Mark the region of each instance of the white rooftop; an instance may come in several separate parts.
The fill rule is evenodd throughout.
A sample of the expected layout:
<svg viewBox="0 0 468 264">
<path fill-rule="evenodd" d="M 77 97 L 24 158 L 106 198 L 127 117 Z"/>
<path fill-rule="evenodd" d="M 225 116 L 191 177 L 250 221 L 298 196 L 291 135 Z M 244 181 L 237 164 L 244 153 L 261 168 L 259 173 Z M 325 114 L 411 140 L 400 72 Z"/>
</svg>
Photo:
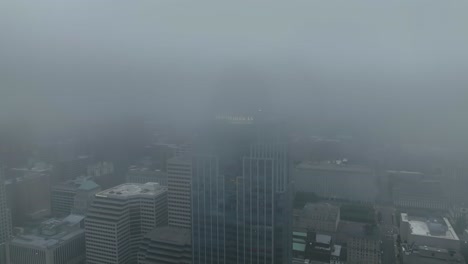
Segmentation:
<svg viewBox="0 0 468 264">
<path fill-rule="evenodd" d="M 50 248 L 55 246 L 76 236 L 84 233 L 84 229 L 74 229 L 76 230 L 62 232 L 54 236 L 50 237 L 40 235 L 30 234 L 24 235 L 20 235 L 12 239 L 11 244 L 27 247 L 40 248 Z"/>
<path fill-rule="evenodd" d="M 11 240 L 11 244 L 17 245 L 22 247 L 26 247 L 38 249 L 42 249 L 51 248 L 80 235 L 84 235 L 84 230 L 80 228 L 80 223 L 84 218 L 84 216 L 72 214 L 62 219 L 56 219 L 54 218 L 48 219 L 26 232 L 15 237 Z"/>
<path fill-rule="evenodd" d="M 131 196 L 139 196 L 143 195 L 148 196 L 153 196 L 158 195 L 166 191 L 168 189 L 162 186 L 158 183 L 153 182 L 149 182 L 144 184 L 132 183 L 127 183 L 113 187 L 109 189 L 100 192 L 95 195 L 101 197 L 108 197 L 127 198 Z"/>
<path fill-rule="evenodd" d="M 410 217 L 406 214 L 402 214 L 402 220 L 408 222 L 409 224 L 411 234 L 415 235 L 431 237 L 435 237 L 445 239 L 455 240 L 459 240 L 459 239 L 449 221 L 445 218 L 434 219 L 430 219 L 419 217 Z"/>
</svg>

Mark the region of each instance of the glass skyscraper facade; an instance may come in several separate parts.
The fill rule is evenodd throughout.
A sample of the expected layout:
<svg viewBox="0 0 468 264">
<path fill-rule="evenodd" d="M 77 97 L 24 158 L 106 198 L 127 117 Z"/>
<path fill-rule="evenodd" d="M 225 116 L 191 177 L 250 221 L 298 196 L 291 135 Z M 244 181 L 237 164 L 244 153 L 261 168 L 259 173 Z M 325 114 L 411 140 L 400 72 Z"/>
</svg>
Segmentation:
<svg viewBox="0 0 468 264">
<path fill-rule="evenodd" d="M 193 262 L 201 264 L 210 263 L 289 263 L 291 259 L 291 199 L 289 183 L 290 170 L 287 144 L 283 138 L 277 136 L 276 131 L 262 125 L 250 123 L 231 123 L 227 122 L 215 125 L 201 148 L 195 151 L 193 160 L 192 193 L 192 222 Z"/>
</svg>

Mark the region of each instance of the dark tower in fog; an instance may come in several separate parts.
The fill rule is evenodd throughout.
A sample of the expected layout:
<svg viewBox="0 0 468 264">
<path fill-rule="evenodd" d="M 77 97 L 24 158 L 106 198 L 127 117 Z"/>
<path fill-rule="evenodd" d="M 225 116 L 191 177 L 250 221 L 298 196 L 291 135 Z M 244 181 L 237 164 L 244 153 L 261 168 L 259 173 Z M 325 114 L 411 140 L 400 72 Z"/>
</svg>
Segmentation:
<svg viewBox="0 0 468 264">
<path fill-rule="evenodd" d="M 6 197 L 5 184 L 3 171 L 0 167 L 0 263 L 6 263 L 6 248 L 5 244 L 8 240 L 10 236 L 11 232 L 11 216 L 8 208 L 7 207 Z"/>
<path fill-rule="evenodd" d="M 238 90 L 234 89 L 223 93 L 216 98 L 218 106 L 214 119 L 200 133 L 198 144 L 194 149 L 192 172 L 192 221 L 193 263 L 288 263 L 291 258 L 291 197 L 288 147 L 283 130 L 278 124 L 267 120 L 263 112 L 262 96 L 267 96 L 254 88 L 249 92 L 248 86 Z"/>
</svg>

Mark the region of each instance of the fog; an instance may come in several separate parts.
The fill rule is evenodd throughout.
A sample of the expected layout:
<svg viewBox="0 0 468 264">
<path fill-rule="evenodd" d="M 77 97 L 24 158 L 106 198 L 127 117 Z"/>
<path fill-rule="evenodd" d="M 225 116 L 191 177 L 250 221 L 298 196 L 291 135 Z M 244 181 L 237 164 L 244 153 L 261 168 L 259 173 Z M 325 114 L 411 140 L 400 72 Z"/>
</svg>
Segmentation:
<svg viewBox="0 0 468 264">
<path fill-rule="evenodd" d="M 295 2 L 181 1 L 3 1 L 0 6 L 0 119 L 4 128 L 21 119 L 46 134 L 77 129 L 77 124 L 115 118 L 137 117 L 177 121 L 198 120 L 213 112 L 217 105 L 224 105 L 220 98 L 233 107 L 243 108 L 244 100 L 268 105 L 269 110 L 312 130 L 363 137 L 373 141 L 385 141 L 462 149 L 467 146 L 468 125 L 466 118 L 468 111 L 468 64 L 467 3 L 463 1 L 299 1 Z"/>
</svg>

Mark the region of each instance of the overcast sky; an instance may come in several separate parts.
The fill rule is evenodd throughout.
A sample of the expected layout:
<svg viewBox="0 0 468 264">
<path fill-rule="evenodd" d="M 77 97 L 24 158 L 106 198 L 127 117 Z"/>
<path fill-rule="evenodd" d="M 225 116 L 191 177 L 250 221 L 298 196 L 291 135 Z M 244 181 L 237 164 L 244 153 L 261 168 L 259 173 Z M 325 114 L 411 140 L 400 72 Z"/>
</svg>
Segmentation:
<svg viewBox="0 0 468 264">
<path fill-rule="evenodd" d="M 468 132 L 468 1 L 462 1 L 239 1 L 98 1 L 94 0 L 34 1 L 13 0 L 0 2 L 0 120 L 19 115 L 43 122 L 95 117 L 141 114 L 179 118 L 203 113 L 217 91 L 243 86 L 243 94 L 260 83 L 277 110 L 299 117 L 306 122 L 321 121 L 320 125 L 332 124 L 345 131 L 349 127 L 368 127 L 375 132 L 399 137 L 436 139 L 441 142 L 465 139 Z M 247 72 L 261 82 L 241 78 Z"/>
</svg>

